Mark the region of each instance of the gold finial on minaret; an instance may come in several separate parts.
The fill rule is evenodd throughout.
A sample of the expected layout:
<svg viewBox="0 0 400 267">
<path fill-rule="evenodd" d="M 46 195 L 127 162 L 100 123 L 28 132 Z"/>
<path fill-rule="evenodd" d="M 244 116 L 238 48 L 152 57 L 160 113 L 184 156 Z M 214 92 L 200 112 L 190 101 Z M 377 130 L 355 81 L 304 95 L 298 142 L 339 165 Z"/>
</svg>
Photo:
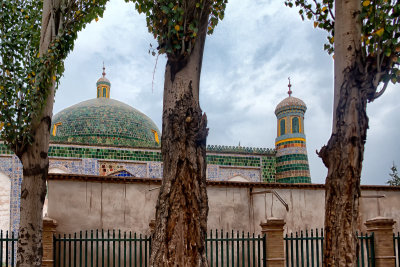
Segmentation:
<svg viewBox="0 0 400 267">
<path fill-rule="evenodd" d="M 288 90 L 289 97 L 290 97 L 292 93 L 291 88 L 292 85 L 291 84 L 290 77 L 288 77 L 289 82 L 288 86 L 289 88 L 289 92 Z"/>
</svg>

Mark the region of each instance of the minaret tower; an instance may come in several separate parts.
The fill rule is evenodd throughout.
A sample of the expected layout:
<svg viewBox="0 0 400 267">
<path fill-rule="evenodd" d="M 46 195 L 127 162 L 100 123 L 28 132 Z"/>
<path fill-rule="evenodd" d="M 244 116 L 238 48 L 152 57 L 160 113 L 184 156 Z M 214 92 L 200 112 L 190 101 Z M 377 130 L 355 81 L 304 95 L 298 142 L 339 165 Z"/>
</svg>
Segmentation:
<svg viewBox="0 0 400 267">
<path fill-rule="evenodd" d="M 103 63 L 103 70 L 102 77 L 98 79 L 97 84 L 96 82 L 97 90 L 97 98 L 110 98 L 110 89 L 111 85 L 110 81 L 104 76 L 106 75 L 105 70 L 104 61 Z"/>
<path fill-rule="evenodd" d="M 275 112 L 277 119 L 277 138 L 275 139 L 276 151 L 277 151 L 276 158 L 277 165 L 276 182 L 285 183 L 311 183 L 306 145 L 306 140 L 304 128 L 304 115 L 307 108 L 304 102 L 300 99 L 292 96 L 290 77 L 289 79 L 289 90 L 288 92 L 289 96 L 279 103 L 276 107 Z"/>
</svg>

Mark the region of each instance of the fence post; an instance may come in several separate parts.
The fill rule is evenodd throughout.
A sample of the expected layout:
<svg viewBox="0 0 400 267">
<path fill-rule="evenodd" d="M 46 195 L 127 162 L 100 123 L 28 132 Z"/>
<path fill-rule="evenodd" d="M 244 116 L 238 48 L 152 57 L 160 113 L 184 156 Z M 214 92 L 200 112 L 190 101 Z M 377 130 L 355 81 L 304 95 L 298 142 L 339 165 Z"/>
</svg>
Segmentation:
<svg viewBox="0 0 400 267">
<path fill-rule="evenodd" d="M 375 266 L 378 267 L 391 266 L 395 266 L 395 260 L 393 240 L 393 226 L 396 222 L 392 219 L 383 217 L 378 217 L 366 221 L 365 225 L 366 225 L 368 233 L 374 232 L 374 237 L 375 259 Z"/>
<path fill-rule="evenodd" d="M 57 223 L 56 221 L 48 217 L 44 217 L 43 220 L 43 232 L 42 237 L 43 251 L 42 266 L 45 267 L 53 267 L 54 265 L 53 252 L 53 236 L 56 231 Z"/>
<path fill-rule="evenodd" d="M 285 262 L 284 253 L 284 239 L 283 235 L 285 222 L 283 219 L 273 218 L 269 218 L 266 222 L 262 222 L 260 225 L 262 229 L 262 234 L 266 234 L 266 246 L 267 266 L 276 267 L 284 267 Z"/>
</svg>

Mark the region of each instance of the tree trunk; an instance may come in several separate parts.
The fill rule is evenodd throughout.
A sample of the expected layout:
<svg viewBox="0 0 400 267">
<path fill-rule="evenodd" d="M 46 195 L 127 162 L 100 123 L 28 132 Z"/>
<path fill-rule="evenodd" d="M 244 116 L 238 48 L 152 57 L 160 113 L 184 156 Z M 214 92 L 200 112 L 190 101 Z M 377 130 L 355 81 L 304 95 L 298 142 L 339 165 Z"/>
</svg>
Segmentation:
<svg viewBox="0 0 400 267">
<path fill-rule="evenodd" d="M 54 99 L 54 82 L 50 88 L 45 88 L 48 92 L 47 99 L 42 111 L 38 111 L 38 114 L 33 119 L 33 143 L 27 146 L 17 153 L 23 165 L 23 178 L 21 188 L 20 215 L 19 233 L 17 251 L 17 266 L 22 267 L 41 266 L 42 260 L 42 219 L 43 208 L 46 192 L 46 182 L 49 164 L 48 153 L 51 122 Z M 40 49 L 39 50 L 41 55 L 45 54 L 52 40 L 56 37 L 60 16 L 59 10 L 60 4 L 60 0 L 44 0 L 43 7 Z"/>
<path fill-rule="evenodd" d="M 42 256 L 42 218 L 43 208 L 46 192 L 46 182 L 49 164 L 48 156 L 49 140 L 49 131 L 51 123 L 51 115 L 53 103 L 53 98 L 47 100 L 49 103 L 45 109 L 51 112 L 43 116 L 39 127 L 36 131 L 33 144 L 27 148 L 20 158 L 23 165 L 23 179 L 21 187 L 20 216 L 17 262 L 17 266 L 41 266 Z"/>
<path fill-rule="evenodd" d="M 358 16 L 361 8 L 359 0 L 337 0 L 335 4 L 335 68 L 335 86 L 334 113 L 332 134 L 327 145 L 322 148 L 319 154 L 328 170 L 326 181 L 325 202 L 325 231 L 324 254 L 324 266 L 356 266 L 357 240 L 356 234 L 359 209 L 360 185 L 360 180 L 364 150 L 368 125 L 368 118 L 366 113 L 367 95 L 368 90 L 371 85 L 371 79 L 364 73 L 361 58 L 361 26 Z"/>
<path fill-rule="evenodd" d="M 208 133 L 206 116 L 202 114 L 199 103 L 199 83 L 206 32 L 206 26 L 199 33 L 198 38 L 192 52 L 186 62 L 168 60 L 165 75 L 162 136 L 163 180 L 156 207 L 156 225 L 152 241 L 152 250 L 150 266 L 179 266 L 183 267 L 208 266 L 205 252 L 205 243 L 207 231 L 208 200 L 206 188 L 206 138 Z"/>
</svg>

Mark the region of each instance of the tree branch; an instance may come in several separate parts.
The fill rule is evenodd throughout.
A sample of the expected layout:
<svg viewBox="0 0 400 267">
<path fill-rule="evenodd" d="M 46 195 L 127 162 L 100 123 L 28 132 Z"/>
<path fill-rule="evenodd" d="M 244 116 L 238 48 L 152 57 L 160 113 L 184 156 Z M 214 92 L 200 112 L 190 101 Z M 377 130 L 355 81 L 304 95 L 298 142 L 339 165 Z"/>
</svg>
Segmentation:
<svg viewBox="0 0 400 267">
<path fill-rule="evenodd" d="M 371 100 L 368 101 L 371 102 L 383 95 L 383 94 L 385 91 L 389 82 L 389 80 L 385 82 L 384 81 L 384 85 L 383 87 L 380 91 L 375 93 L 375 94 Z"/>
</svg>

